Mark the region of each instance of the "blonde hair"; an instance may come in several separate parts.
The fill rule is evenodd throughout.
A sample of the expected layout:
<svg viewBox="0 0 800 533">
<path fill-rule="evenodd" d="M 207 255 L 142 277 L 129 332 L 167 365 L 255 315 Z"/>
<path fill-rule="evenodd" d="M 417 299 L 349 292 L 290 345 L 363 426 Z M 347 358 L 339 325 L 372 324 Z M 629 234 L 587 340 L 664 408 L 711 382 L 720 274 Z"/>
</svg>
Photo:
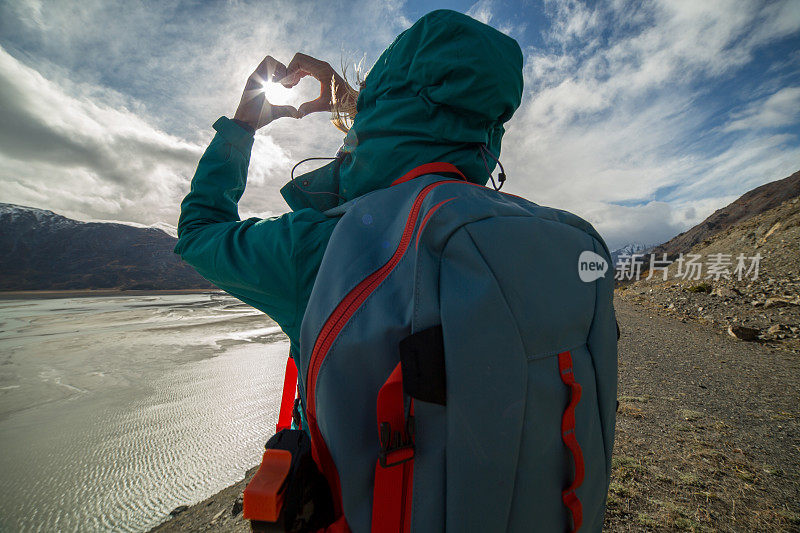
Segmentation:
<svg viewBox="0 0 800 533">
<path fill-rule="evenodd" d="M 341 131 L 346 134 L 351 128 L 357 112 L 357 101 L 360 90 L 364 84 L 363 62 L 363 58 L 354 67 L 356 77 L 355 82 L 359 89 L 353 89 L 347 81 L 347 65 L 342 60 L 342 78 L 345 82 L 345 90 L 342 99 L 337 98 L 337 90 L 335 78 L 331 80 L 332 110 L 331 122 Z"/>
</svg>

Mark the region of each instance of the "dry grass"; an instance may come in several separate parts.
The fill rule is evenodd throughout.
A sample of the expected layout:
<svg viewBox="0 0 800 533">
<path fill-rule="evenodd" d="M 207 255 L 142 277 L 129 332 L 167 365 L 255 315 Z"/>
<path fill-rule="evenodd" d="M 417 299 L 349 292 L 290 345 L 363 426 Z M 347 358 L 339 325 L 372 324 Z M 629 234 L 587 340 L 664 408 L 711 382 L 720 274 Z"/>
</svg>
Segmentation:
<svg viewBox="0 0 800 533">
<path fill-rule="evenodd" d="M 641 397 L 621 397 L 618 418 L 617 442 L 612 460 L 612 477 L 609 491 L 605 531 L 800 531 L 800 517 L 786 505 L 782 505 L 762 489 L 764 484 L 781 483 L 782 471 L 769 465 L 759 465 L 738 448 L 732 447 L 730 436 L 735 429 L 700 412 L 686 409 L 677 409 L 666 425 L 656 421 L 659 406 L 648 409 L 650 405 L 662 402 Z M 658 448 L 641 436 L 651 433 L 654 422 L 663 432 Z"/>
<path fill-rule="evenodd" d="M 800 459 L 798 389 L 799 362 L 790 352 L 777 352 L 763 346 L 741 343 L 710 331 L 701 324 L 683 323 L 618 301 L 618 315 L 623 333 L 620 345 L 619 402 L 616 437 L 605 525 L 605 531 L 685 531 L 722 532 L 781 531 L 800 532 Z"/>
</svg>

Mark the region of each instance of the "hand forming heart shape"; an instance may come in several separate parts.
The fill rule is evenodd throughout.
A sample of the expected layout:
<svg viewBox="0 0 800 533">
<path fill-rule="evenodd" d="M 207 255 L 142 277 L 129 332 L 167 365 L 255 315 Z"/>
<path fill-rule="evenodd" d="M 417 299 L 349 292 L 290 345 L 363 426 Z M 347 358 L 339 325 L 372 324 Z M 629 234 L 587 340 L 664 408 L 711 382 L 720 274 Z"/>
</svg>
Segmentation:
<svg viewBox="0 0 800 533">
<path fill-rule="evenodd" d="M 266 56 L 249 78 L 234 118 L 244 122 L 255 130 L 280 117 L 300 118 L 308 114 L 321 111 L 330 111 L 332 107 L 332 86 L 336 92 L 336 96 L 341 100 L 347 93 L 348 86 L 342 77 L 338 75 L 328 63 L 298 52 L 286 67 L 271 56 Z M 320 82 L 320 95 L 317 99 L 305 102 L 298 109 L 289 105 L 274 105 L 269 102 L 265 93 L 265 86 L 270 82 L 277 82 L 287 88 L 294 88 L 305 76 L 312 76 Z"/>
<path fill-rule="evenodd" d="M 296 86 L 305 76 L 312 76 L 320 82 L 320 95 L 317 99 L 303 103 L 299 108 L 299 113 L 301 117 L 311 113 L 322 111 L 330 111 L 332 107 L 332 89 L 336 89 L 337 97 L 341 98 L 346 92 L 346 83 L 328 63 L 302 53 L 296 53 L 286 68 L 286 72 L 284 78 L 274 78 L 285 87 L 290 88 Z"/>
<path fill-rule="evenodd" d="M 265 83 L 273 79 L 276 74 L 281 77 L 286 77 L 286 67 L 270 56 L 266 56 L 253 73 L 249 76 L 238 107 L 233 119 L 243 122 L 255 131 L 279 117 L 289 117 L 300 118 L 297 109 L 292 106 L 284 105 L 272 105 L 267 99 L 263 89 Z"/>
</svg>

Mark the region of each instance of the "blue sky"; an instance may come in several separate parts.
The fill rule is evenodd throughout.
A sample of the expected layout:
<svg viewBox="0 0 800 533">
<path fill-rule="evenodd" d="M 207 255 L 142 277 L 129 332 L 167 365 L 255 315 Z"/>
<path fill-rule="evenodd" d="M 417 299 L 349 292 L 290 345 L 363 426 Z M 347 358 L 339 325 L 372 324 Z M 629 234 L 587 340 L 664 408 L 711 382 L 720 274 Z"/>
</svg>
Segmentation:
<svg viewBox="0 0 800 533">
<path fill-rule="evenodd" d="M 523 104 L 508 125 L 501 158 L 509 176 L 507 190 L 539 203 L 574 211 L 595 225 L 612 248 L 633 241 L 657 244 L 688 228 L 748 190 L 800 170 L 800 1 L 713 1 L 515 1 L 443 2 L 358 0 L 347 2 L 139 2 L 17 0 L 0 5 L 0 201 L 49 209 L 82 220 L 98 219 L 174 225 L 196 163 L 212 136 L 211 124 L 221 115 L 232 116 L 246 77 L 267 53 L 287 63 L 296 50 L 315 55 L 337 67 L 362 60 L 367 69 L 395 36 L 428 10 L 447 7 L 470 14 L 517 39 L 525 53 L 525 91 Z M 240 205 L 240 216 L 272 216 L 287 209 L 278 192 L 294 162 L 309 156 L 334 154 L 343 137 L 322 113 L 299 120 L 281 119 L 258 132 L 251 162 L 249 186 Z M 303 80 L 296 96 L 307 100 L 315 91 L 313 81 Z"/>
</svg>

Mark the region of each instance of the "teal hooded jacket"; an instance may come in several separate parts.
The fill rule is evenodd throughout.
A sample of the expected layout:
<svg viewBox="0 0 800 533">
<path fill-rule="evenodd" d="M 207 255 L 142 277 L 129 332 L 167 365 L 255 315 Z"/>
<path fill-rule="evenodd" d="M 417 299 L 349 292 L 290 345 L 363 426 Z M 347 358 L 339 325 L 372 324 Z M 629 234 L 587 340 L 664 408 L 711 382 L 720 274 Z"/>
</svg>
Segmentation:
<svg viewBox="0 0 800 533">
<path fill-rule="evenodd" d="M 237 205 L 245 190 L 253 134 L 223 116 L 212 126 L 218 132 L 201 158 L 189 191 L 182 203 L 175 252 L 212 283 L 237 298 L 269 315 L 290 338 L 292 353 L 297 353 L 300 327 L 315 278 L 338 218 L 326 216 L 323 211 L 375 190 L 390 186 L 391 182 L 421 164 L 439 161 L 452 163 L 472 181 L 485 186 L 495 165 L 493 158 L 482 156 L 481 145 L 499 157 L 504 126 L 520 104 L 523 90 L 522 55 L 518 42 L 489 26 L 454 11 L 440 10 L 427 14 L 396 38 L 373 65 L 358 96 L 356 118 L 333 163 L 294 179 L 280 191 L 293 211 L 274 218 L 240 220 Z"/>
</svg>

